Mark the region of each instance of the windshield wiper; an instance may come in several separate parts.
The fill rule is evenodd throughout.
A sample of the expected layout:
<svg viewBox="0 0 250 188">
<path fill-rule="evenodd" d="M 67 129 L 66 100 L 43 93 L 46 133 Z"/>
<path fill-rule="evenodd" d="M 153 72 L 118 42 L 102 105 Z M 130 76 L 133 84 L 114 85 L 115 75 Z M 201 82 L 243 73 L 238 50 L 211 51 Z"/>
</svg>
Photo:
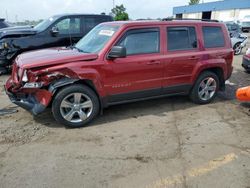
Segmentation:
<svg viewBox="0 0 250 188">
<path fill-rule="evenodd" d="M 90 53 L 82 50 L 83 49 L 78 48 L 75 46 L 70 46 L 71 49 L 76 49 L 80 52 L 86 53 Z"/>
</svg>

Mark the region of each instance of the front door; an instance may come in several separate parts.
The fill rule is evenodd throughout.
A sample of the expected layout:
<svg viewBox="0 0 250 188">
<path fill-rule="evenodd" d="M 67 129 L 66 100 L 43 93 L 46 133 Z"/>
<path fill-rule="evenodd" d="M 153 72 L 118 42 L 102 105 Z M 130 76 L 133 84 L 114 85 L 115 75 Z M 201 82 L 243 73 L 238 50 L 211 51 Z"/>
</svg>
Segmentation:
<svg viewBox="0 0 250 188">
<path fill-rule="evenodd" d="M 81 24 L 81 17 L 66 17 L 59 20 L 48 29 L 47 28 L 46 38 L 42 39 L 45 41 L 43 48 L 47 47 L 51 47 L 68 46 L 72 45 L 76 43 L 80 40 L 83 35 Z M 53 30 L 51 29 L 58 30 L 58 33 L 53 34 L 51 31 Z"/>
<path fill-rule="evenodd" d="M 119 58 L 112 60 L 108 60 L 108 62 L 112 67 L 112 73 L 107 77 L 106 90 L 109 96 L 109 102 L 114 102 L 130 100 L 158 95 L 161 93 L 163 74 L 163 66 L 162 55 L 160 47 L 160 28 L 146 28 L 142 29 L 134 29 L 128 30 L 115 46 L 124 46 L 127 51 L 127 58 Z"/>
</svg>

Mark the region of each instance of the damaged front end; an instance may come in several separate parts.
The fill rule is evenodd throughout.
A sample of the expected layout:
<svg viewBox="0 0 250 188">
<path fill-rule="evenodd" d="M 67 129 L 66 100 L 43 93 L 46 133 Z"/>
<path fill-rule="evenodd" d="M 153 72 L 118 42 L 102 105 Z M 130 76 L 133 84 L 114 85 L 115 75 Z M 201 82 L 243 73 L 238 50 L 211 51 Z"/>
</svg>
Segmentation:
<svg viewBox="0 0 250 188">
<path fill-rule="evenodd" d="M 62 73 L 57 73 L 49 74 L 48 70 L 44 71 L 38 71 L 24 70 L 18 67 L 15 62 L 13 66 L 12 76 L 7 81 L 5 87 L 6 94 L 7 94 L 12 102 L 17 105 L 32 113 L 33 115 L 37 115 L 41 113 L 50 105 L 53 95 L 57 88 L 67 83 L 72 82 L 77 79 L 70 79 Z"/>
<path fill-rule="evenodd" d="M 12 64 L 12 60 L 14 59 L 16 55 L 18 50 L 12 46 L 11 45 L 10 43 L 3 40 L 1 40 L 0 43 L 0 74 L 7 73 L 9 71 Z"/>
</svg>

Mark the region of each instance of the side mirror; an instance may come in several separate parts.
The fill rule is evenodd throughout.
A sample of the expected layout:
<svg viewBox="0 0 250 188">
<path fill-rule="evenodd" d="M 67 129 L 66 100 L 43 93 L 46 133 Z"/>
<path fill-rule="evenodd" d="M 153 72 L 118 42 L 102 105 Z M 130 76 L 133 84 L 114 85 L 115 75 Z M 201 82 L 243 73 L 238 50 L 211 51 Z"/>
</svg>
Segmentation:
<svg viewBox="0 0 250 188">
<path fill-rule="evenodd" d="M 122 46 L 113 46 L 111 50 L 108 55 L 109 60 L 110 59 L 121 58 L 125 58 L 127 53 L 126 52 L 126 48 Z"/>
<path fill-rule="evenodd" d="M 52 27 L 51 31 L 50 31 L 52 36 L 57 36 L 59 33 L 59 29 L 56 27 Z"/>
</svg>

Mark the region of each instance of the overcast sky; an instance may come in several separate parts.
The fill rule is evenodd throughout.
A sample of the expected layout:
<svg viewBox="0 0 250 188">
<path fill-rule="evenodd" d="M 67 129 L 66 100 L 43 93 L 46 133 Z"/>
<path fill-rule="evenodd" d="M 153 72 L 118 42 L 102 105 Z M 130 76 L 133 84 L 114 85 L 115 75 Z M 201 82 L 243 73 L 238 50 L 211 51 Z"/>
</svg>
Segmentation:
<svg viewBox="0 0 250 188">
<path fill-rule="evenodd" d="M 0 0 L 0 17 L 5 19 L 8 15 L 8 20 L 12 21 L 35 20 L 47 18 L 52 15 L 56 14 L 67 13 L 93 13 L 98 14 L 102 12 L 109 13 L 113 5 L 113 0 Z M 172 15 L 172 10 L 174 6 L 180 6 L 188 4 L 189 0 L 115 0 L 115 4 L 119 5 L 124 4 L 131 19 L 146 18 L 150 17 L 153 18 L 160 18 Z M 205 2 L 216 1 L 214 0 L 203 0 Z"/>
</svg>

